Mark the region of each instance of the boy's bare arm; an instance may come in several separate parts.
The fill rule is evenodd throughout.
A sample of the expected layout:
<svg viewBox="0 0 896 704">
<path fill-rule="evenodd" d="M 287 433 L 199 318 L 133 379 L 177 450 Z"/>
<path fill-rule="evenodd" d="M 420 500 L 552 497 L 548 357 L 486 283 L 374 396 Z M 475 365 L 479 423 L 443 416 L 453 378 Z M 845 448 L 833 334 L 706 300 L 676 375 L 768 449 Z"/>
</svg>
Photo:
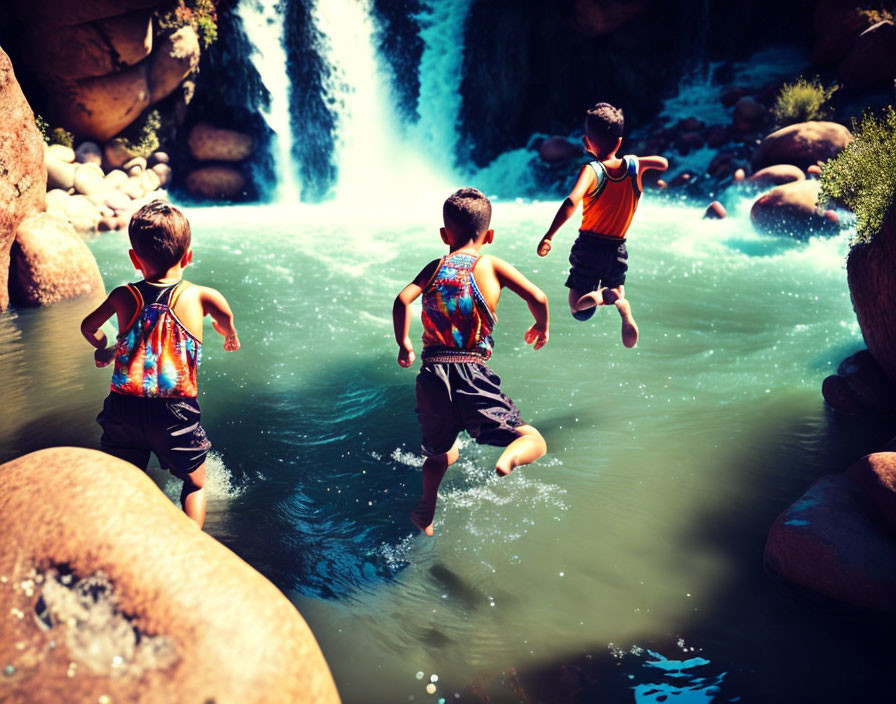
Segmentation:
<svg viewBox="0 0 896 704">
<path fill-rule="evenodd" d="M 121 288 L 115 288 L 100 305 L 83 319 L 80 328 L 82 335 L 95 349 L 94 355 L 97 366 L 105 366 L 110 362 L 116 350 L 115 346 L 107 347 L 108 343 L 106 334 L 100 329 L 102 325 L 117 313 L 116 303 L 121 296 Z"/>
<path fill-rule="evenodd" d="M 199 287 L 203 314 L 211 316 L 214 329 L 225 338 L 223 347 L 227 351 L 234 351 L 240 349 L 240 343 L 234 323 L 234 315 L 228 303 L 222 294 L 214 289 L 206 287 Z"/>
<path fill-rule="evenodd" d="M 409 335 L 411 318 L 410 307 L 411 303 L 421 295 L 424 289 L 435 273 L 441 260 L 435 260 L 424 267 L 414 280 L 399 293 L 393 304 L 393 325 L 395 338 L 399 347 L 398 364 L 403 367 L 409 367 L 416 358 Z"/>
<path fill-rule="evenodd" d="M 542 348 L 548 341 L 549 313 L 548 300 L 545 294 L 514 267 L 510 264 L 495 257 L 490 257 L 495 274 L 501 286 L 508 288 L 526 301 L 530 311 L 535 319 L 535 323 L 528 329 L 524 336 L 525 341 L 530 344 L 534 343 L 533 347 L 537 350 Z"/>
<path fill-rule="evenodd" d="M 575 185 L 558 210 L 550 227 L 539 243 L 537 250 L 539 256 L 545 257 L 551 249 L 551 241 L 554 235 L 573 215 L 584 196 L 592 186 L 595 178 L 593 170 L 590 166 L 586 165 L 581 168 Z"/>
<path fill-rule="evenodd" d="M 638 162 L 639 168 L 637 180 L 639 189 L 643 191 L 643 186 L 641 180 L 642 175 L 649 170 L 665 171 L 668 167 L 668 160 L 661 156 L 652 156 L 638 157 Z"/>
</svg>

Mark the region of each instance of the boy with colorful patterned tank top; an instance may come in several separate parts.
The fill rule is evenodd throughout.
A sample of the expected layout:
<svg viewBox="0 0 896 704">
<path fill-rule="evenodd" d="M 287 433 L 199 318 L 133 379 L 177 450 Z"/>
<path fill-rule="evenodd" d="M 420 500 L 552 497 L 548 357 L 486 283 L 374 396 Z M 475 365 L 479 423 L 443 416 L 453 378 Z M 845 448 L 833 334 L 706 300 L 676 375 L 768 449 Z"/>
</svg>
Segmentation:
<svg viewBox="0 0 896 704">
<path fill-rule="evenodd" d="M 639 332 L 623 289 L 628 266 L 625 235 L 637 208 L 642 189 L 641 177 L 644 172 L 651 169 L 662 171 L 668 167 L 667 159 L 659 156 L 637 157 L 633 155 L 618 157 L 617 152 L 621 145 L 624 125 L 622 111 L 606 103 L 599 103 L 586 113 L 584 142 L 585 150 L 596 158 L 580 169 L 575 186 L 561 205 L 549 229 L 537 246 L 538 255 L 544 257 L 550 252 L 552 239 L 557 230 L 574 214 L 579 202 L 583 200 L 583 218 L 579 235 L 570 252 L 570 273 L 565 285 L 570 289 L 569 304 L 573 317 L 583 321 L 592 317 L 598 305 L 615 305 L 622 319 L 622 341 L 627 348 L 637 344 Z"/>
<path fill-rule="evenodd" d="M 230 307 L 224 297 L 214 289 L 190 284 L 182 279 L 182 270 L 192 262 L 191 235 L 188 219 L 177 209 L 160 201 L 153 201 L 136 212 L 129 223 L 130 260 L 143 275 L 143 281 L 116 288 L 81 324 L 81 332 L 94 348 L 97 367 L 115 363 L 110 392 L 97 419 L 103 430 L 101 449 L 146 470 L 151 452 L 156 454 L 162 466 L 183 481 L 181 503 L 185 512 L 201 529 L 205 515 L 205 458 L 211 446 L 200 423 L 200 411 L 197 399 L 197 371 L 201 356 L 203 316 L 211 315 L 214 328 L 225 338 L 224 349 L 232 352 L 240 347 Z M 107 337 L 99 328 L 113 315 L 117 316 L 119 334 L 116 344 L 107 347 Z"/>
<path fill-rule="evenodd" d="M 480 254 L 482 247 L 493 242 L 494 231 L 490 229 L 491 205 L 486 195 L 474 188 L 461 188 L 446 200 L 443 209 L 444 226 L 440 231 L 443 242 L 449 246 L 449 255 L 429 263 L 397 297 L 393 309 L 394 334 L 399 347 L 398 364 L 408 368 L 416 358 L 409 336 L 411 303 L 422 295 L 423 350 L 422 366 L 416 381 L 417 413 L 423 440 L 423 496 L 410 518 L 427 536 L 433 536 L 433 521 L 438 489 L 448 467 L 458 459 L 457 435 L 464 429 L 478 442 L 506 448 L 496 463 L 496 472 L 502 476 L 545 455 L 546 442 L 535 428 L 524 423 L 516 406 L 500 389 L 500 379 L 487 365 L 493 346 L 491 332 L 497 320 L 495 310 L 503 288 L 508 288 L 526 301 L 535 321 L 523 338 L 537 350 L 548 342 L 548 306 L 546 296 L 511 265 L 495 257 Z"/>
</svg>

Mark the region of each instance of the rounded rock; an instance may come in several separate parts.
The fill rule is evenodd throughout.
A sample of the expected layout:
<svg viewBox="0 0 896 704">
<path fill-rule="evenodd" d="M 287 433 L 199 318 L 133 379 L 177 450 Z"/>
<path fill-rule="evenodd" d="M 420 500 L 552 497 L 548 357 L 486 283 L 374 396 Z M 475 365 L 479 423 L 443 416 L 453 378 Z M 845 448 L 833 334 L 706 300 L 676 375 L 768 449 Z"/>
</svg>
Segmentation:
<svg viewBox="0 0 896 704">
<path fill-rule="evenodd" d="M 708 206 L 704 214 L 703 219 L 723 219 L 727 216 L 727 212 L 723 205 L 718 201 L 713 201 Z"/>
<path fill-rule="evenodd" d="M 795 166 L 787 164 L 780 164 L 772 166 L 766 167 L 756 172 L 749 178 L 749 182 L 760 187 L 767 187 L 805 180 L 806 176 L 802 170 Z"/>
<path fill-rule="evenodd" d="M 839 123 L 819 121 L 811 121 L 787 126 L 772 133 L 763 139 L 750 161 L 754 172 L 769 166 L 780 164 L 790 164 L 805 170 L 812 165 L 817 165 L 819 161 L 826 161 L 835 156 L 853 141 L 853 137 L 849 130 Z"/>
<path fill-rule="evenodd" d="M 160 186 L 164 187 L 170 183 L 173 174 L 171 167 L 166 163 L 157 163 L 151 167 L 151 170 L 159 176 L 160 182 Z"/>
<path fill-rule="evenodd" d="M 754 203 L 751 209 L 751 221 L 757 230 L 766 234 L 785 234 L 800 238 L 813 234 L 832 234 L 839 230 L 838 225 L 819 213 L 817 204 L 819 195 L 820 183 L 814 180 L 802 180 L 778 186 L 760 196 Z"/>
<path fill-rule="evenodd" d="M 191 129 L 188 140 L 188 144 L 191 155 L 199 161 L 219 161 L 236 162 L 241 161 L 250 156 L 254 148 L 254 141 L 250 135 L 233 130 L 214 127 L 207 123 L 198 123 Z"/>
<path fill-rule="evenodd" d="M 102 149 L 95 142 L 87 141 L 80 144 L 75 151 L 75 158 L 78 163 L 92 163 L 101 166 L 103 155 Z"/>
<path fill-rule="evenodd" d="M 208 166 L 194 170 L 187 176 L 186 185 L 188 191 L 195 196 L 211 199 L 232 199 L 241 195 L 246 185 L 246 178 L 239 170 L 222 166 Z"/>
<path fill-rule="evenodd" d="M 143 172 L 147 167 L 147 160 L 141 156 L 134 156 L 121 166 L 122 170 L 130 173 L 130 170 L 136 168 Z"/>
</svg>

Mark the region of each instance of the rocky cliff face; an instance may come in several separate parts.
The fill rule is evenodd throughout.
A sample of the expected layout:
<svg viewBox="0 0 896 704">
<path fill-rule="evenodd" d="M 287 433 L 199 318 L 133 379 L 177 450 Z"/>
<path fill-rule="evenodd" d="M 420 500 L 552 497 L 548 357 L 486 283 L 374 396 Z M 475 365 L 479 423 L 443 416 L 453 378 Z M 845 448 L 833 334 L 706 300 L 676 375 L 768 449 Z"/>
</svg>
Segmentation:
<svg viewBox="0 0 896 704">
<path fill-rule="evenodd" d="M 0 311 L 5 310 L 9 303 L 7 283 L 9 270 L 9 253 L 19 225 L 24 218 L 45 208 L 47 174 L 43 156 L 43 140 L 35 124 L 33 113 L 24 96 L 17 80 L 9 56 L 0 48 Z"/>
</svg>

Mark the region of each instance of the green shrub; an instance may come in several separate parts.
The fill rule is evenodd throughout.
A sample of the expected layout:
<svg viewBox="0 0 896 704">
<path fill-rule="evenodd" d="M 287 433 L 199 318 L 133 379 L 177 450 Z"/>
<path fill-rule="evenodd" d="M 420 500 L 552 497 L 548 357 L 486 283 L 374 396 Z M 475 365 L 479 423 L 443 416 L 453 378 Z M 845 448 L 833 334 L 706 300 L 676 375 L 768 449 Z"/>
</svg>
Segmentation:
<svg viewBox="0 0 896 704">
<path fill-rule="evenodd" d="M 178 0 L 176 7 L 168 12 L 156 12 L 156 23 L 158 28 L 163 31 L 175 30 L 185 26 L 190 26 L 196 31 L 203 48 L 207 48 L 217 40 L 217 11 L 213 0 Z"/>
<path fill-rule="evenodd" d="M 161 127 L 161 116 L 157 110 L 152 110 L 136 121 L 120 135 L 121 142 L 131 155 L 146 157 L 159 149 L 160 144 L 158 133 Z"/>
<path fill-rule="evenodd" d="M 833 200 L 851 209 L 856 215 L 856 236 L 853 244 L 869 242 L 880 231 L 888 211 L 896 200 L 896 110 L 890 105 L 880 119 L 869 113 L 862 118 L 861 124 L 853 124 L 855 141 L 833 159 L 829 160 L 822 168 L 820 200 Z"/>
<path fill-rule="evenodd" d="M 46 144 L 60 144 L 73 149 L 74 139 L 72 133 L 60 127 L 51 128 L 47 122 L 41 115 L 35 114 L 35 123 L 43 139 Z"/>
<path fill-rule="evenodd" d="M 835 84 L 829 88 L 825 88 L 816 77 L 811 82 L 799 77 L 795 82 L 786 84 L 781 89 L 772 108 L 773 113 L 779 125 L 784 126 L 795 123 L 822 119 L 828 115 L 823 106 L 838 88 Z"/>
</svg>

